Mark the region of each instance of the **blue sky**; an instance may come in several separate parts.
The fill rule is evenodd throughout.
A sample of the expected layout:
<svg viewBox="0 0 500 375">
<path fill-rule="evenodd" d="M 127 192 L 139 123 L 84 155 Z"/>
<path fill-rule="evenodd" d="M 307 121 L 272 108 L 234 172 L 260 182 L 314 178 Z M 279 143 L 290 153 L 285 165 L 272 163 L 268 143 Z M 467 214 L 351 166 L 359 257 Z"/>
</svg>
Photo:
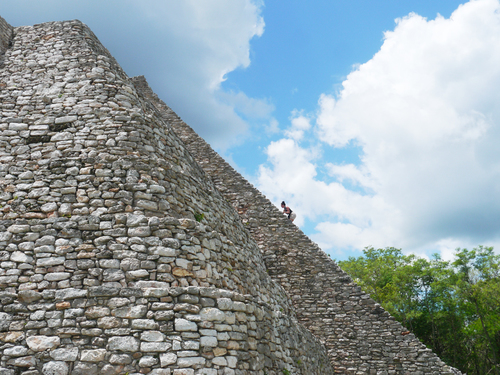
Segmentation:
<svg viewBox="0 0 500 375">
<path fill-rule="evenodd" d="M 110 0 L 106 1 L 21 0 L 0 4 L 0 15 L 15 26 L 78 18 L 89 26 L 130 76 L 143 75 L 161 98 L 274 203 L 284 200 L 298 213 L 296 224 L 336 260 L 359 255 L 365 246 L 395 246 L 422 256 L 438 252 L 448 259 L 456 247 L 495 246 L 500 240 L 500 111 L 499 107 L 500 61 L 500 6 L 499 0 L 454 1 L 450 0 L 389 1 L 333 0 L 316 1 L 188 0 Z"/>
</svg>

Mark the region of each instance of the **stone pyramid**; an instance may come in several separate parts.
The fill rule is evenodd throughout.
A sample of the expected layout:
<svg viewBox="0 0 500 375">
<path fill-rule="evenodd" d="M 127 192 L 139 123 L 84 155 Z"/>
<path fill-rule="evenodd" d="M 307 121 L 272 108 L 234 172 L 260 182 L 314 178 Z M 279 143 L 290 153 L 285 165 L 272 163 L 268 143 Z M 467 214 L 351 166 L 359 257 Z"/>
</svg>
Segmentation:
<svg viewBox="0 0 500 375">
<path fill-rule="evenodd" d="M 265 198 L 226 163 L 152 92 L 143 77 L 129 78 L 89 29 L 79 21 L 57 22 L 13 28 L 0 17 L 0 352 L 0 375 L 131 374 L 171 375 L 386 374 L 456 374 L 412 335 L 402 336 L 403 327 L 357 287 L 346 274 Z"/>
</svg>

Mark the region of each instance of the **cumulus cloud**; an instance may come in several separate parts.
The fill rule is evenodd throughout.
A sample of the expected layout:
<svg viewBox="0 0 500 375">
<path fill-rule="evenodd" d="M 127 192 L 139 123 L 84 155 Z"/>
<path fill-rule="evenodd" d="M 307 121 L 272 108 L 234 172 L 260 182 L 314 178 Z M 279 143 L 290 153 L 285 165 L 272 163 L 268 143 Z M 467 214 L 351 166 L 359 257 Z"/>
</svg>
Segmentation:
<svg viewBox="0 0 500 375">
<path fill-rule="evenodd" d="M 163 52 L 154 65 L 154 73 L 160 76 L 164 85 L 155 87 L 159 95 L 164 94 L 170 106 L 215 147 L 226 148 L 248 130 L 248 123 L 244 117 L 253 111 L 254 115 L 270 119 L 269 113 L 275 108 L 265 100 L 249 98 L 243 93 L 226 93 L 221 90 L 221 83 L 226 79 L 226 74 L 238 68 L 246 68 L 250 63 L 250 42 L 252 38 L 261 36 L 264 31 L 264 21 L 260 14 L 263 5 L 260 1 L 246 0 L 215 0 L 207 1 L 186 0 L 182 1 L 154 1 L 130 2 L 148 17 L 158 32 L 166 37 L 157 45 Z M 243 117 L 239 115 L 237 111 L 242 111 Z"/>
<path fill-rule="evenodd" d="M 294 110 L 290 119 L 291 121 L 291 127 L 285 131 L 285 135 L 290 138 L 297 140 L 301 140 L 304 136 L 304 132 L 309 130 L 311 128 L 310 119 L 304 115 L 301 111 Z"/>
<path fill-rule="evenodd" d="M 414 13 L 397 20 L 394 30 L 386 32 L 382 46 L 370 61 L 359 65 L 344 81 L 338 95 L 321 94 L 314 131 L 325 148 L 342 149 L 354 145 L 362 149 L 359 164 L 339 164 L 309 157 L 290 157 L 288 153 L 291 148 L 296 155 L 308 155 L 308 146 L 297 144 L 301 137 L 294 137 L 293 132 L 286 133 L 286 138 L 270 145 L 267 150 L 269 163 L 261 168 L 260 187 L 271 196 L 280 194 L 301 208 L 304 201 L 311 205 L 303 207 L 302 215 L 312 220 L 319 215 L 324 215 L 313 236 L 324 248 L 342 250 L 369 246 L 396 246 L 408 251 L 420 252 L 441 250 L 445 253 L 458 242 L 464 246 L 496 243 L 500 237 L 500 108 L 500 4 L 498 0 L 476 0 L 462 5 L 447 19 L 440 16 L 430 21 Z M 323 169 L 334 182 L 329 182 L 317 173 Z M 285 168 L 282 163 L 293 163 L 294 168 Z M 280 177 L 280 182 L 269 183 L 275 177 Z M 313 204 L 319 200 L 324 205 Z"/>
</svg>

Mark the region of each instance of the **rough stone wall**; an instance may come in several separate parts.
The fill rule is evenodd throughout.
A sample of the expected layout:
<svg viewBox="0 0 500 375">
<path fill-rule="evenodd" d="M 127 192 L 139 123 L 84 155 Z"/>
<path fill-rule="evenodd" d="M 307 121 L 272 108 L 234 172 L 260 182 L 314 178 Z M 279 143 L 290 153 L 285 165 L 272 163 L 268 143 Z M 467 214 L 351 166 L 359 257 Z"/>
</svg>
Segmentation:
<svg viewBox="0 0 500 375">
<path fill-rule="evenodd" d="M 294 310 L 284 290 L 268 276 L 260 250 L 235 211 L 192 157 L 176 134 L 165 124 L 156 108 L 144 98 L 91 31 L 78 20 L 15 28 L 0 71 L 0 375 L 70 374 L 235 375 L 318 374 L 334 373 L 324 347 L 308 330 L 297 323 Z"/>
<path fill-rule="evenodd" d="M 161 112 L 165 120 L 181 138 L 190 152 L 214 182 L 218 189 L 239 213 L 245 226 L 250 230 L 264 254 L 266 265 L 271 277 L 284 287 L 296 307 L 299 320 L 325 344 L 336 373 L 359 374 L 453 374 L 460 373 L 446 365 L 430 350 L 425 347 L 413 334 L 401 335 L 407 330 L 366 294 L 314 243 L 267 199 L 228 164 L 202 139 L 150 90 L 144 77 L 135 77 L 136 87 L 145 93 Z"/>
<path fill-rule="evenodd" d="M 9 46 L 10 42 L 12 38 L 13 30 L 12 26 L 5 21 L 1 16 L 0 18 L 0 58 L 1 60 L 1 55 L 3 55 Z"/>
</svg>

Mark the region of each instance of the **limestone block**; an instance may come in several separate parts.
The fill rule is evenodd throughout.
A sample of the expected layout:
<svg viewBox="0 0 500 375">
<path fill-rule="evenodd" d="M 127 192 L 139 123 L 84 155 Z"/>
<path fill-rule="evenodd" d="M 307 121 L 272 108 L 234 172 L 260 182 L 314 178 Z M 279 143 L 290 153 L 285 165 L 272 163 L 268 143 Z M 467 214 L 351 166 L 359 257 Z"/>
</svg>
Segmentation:
<svg viewBox="0 0 500 375">
<path fill-rule="evenodd" d="M 196 323 L 194 322 L 189 321 L 185 319 L 177 318 L 179 319 L 175 319 L 175 330 L 183 332 L 184 331 L 197 331 L 198 327 Z"/>
<path fill-rule="evenodd" d="M 4 348 L 3 355 L 13 357 L 17 357 L 24 356 L 28 354 L 28 348 L 27 348 L 24 346 L 16 346 L 12 347 L 9 347 L 5 349 Z"/>
<path fill-rule="evenodd" d="M 110 364 L 125 365 L 130 364 L 132 361 L 132 359 L 130 355 L 126 354 L 112 354 L 109 359 Z"/>
<path fill-rule="evenodd" d="M 110 317 L 106 316 L 108 317 L 103 317 L 98 319 L 97 324 L 99 328 L 103 329 L 107 329 L 118 328 L 122 326 L 121 319 L 119 319 L 114 317 Z"/>
<path fill-rule="evenodd" d="M 92 362 L 100 362 L 104 360 L 106 353 L 106 349 L 95 349 L 93 350 L 82 350 L 80 358 L 81 361 Z"/>
<path fill-rule="evenodd" d="M 140 337 L 141 341 L 152 342 L 159 342 L 164 341 L 165 337 L 165 335 L 159 331 L 153 331 L 146 331 L 142 332 Z"/>
<path fill-rule="evenodd" d="M 142 352 L 164 352 L 171 348 L 172 344 L 165 342 L 142 342 L 140 347 Z"/>
<path fill-rule="evenodd" d="M 193 369 L 174 369 L 173 371 L 173 375 L 194 375 L 195 373 Z"/>
<path fill-rule="evenodd" d="M 60 338 L 56 336 L 49 336 L 40 335 L 36 336 L 27 337 L 26 342 L 30 349 L 37 352 L 44 351 L 49 349 L 53 349 L 60 345 Z"/>
<path fill-rule="evenodd" d="M 218 345 L 218 341 L 216 337 L 212 336 L 202 336 L 200 339 L 200 345 L 206 347 L 217 347 Z"/>
<path fill-rule="evenodd" d="M 50 351 L 50 354 L 51 358 L 57 361 L 64 361 L 71 362 L 76 361 L 79 353 L 79 349 L 75 347 L 73 348 L 61 348 Z"/>
<path fill-rule="evenodd" d="M 149 373 L 149 375 L 171 375 L 171 369 L 168 368 L 164 369 L 156 368 Z"/>
<path fill-rule="evenodd" d="M 108 350 L 117 350 L 127 352 L 135 352 L 139 350 L 139 341 L 133 337 L 123 336 L 115 336 L 109 338 L 108 343 Z"/>
<path fill-rule="evenodd" d="M 136 236 L 137 237 L 145 237 L 150 236 L 151 232 L 151 231 L 150 227 L 134 227 L 128 229 L 128 236 L 132 237 Z"/>
<path fill-rule="evenodd" d="M 88 308 L 87 308 L 85 312 L 85 316 L 89 319 L 101 318 L 102 317 L 109 316 L 110 314 L 110 309 L 106 307 L 98 306 L 92 306 Z"/>
<path fill-rule="evenodd" d="M 158 363 L 158 359 L 154 357 L 150 356 L 143 356 L 139 361 L 139 366 L 142 367 L 150 367 L 155 365 Z"/>
<path fill-rule="evenodd" d="M 204 368 L 206 369 L 202 369 L 197 372 L 197 375 L 217 375 L 217 371 L 218 370 L 214 369 Z"/>
<path fill-rule="evenodd" d="M 147 306 L 141 305 L 137 306 L 133 306 L 118 308 L 112 311 L 112 314 L 117 317 L 120 318 L 134 319 L 141 318 L 146 315 L 147 311 Z"/>
<path fill-rule="evenodd" d="M 36 358 L 33 356 L 24 356 L 26 357 L 21 357 L 15 358 L 8 360 L 6 364 L 9 365 L 17 367 L 34 367 L 36 364 Z"/>
<path fill-rule="evenodd" d="M 177 362 L 177 355 L 174 353 L 166 353 L 160 355 L 160 362 L 162 367 L 165 367 L 169 365 L 173 364 Z"/>
<path fill-rule="evenodd" d="M 68 289 L 58 290 L 56 291 L 55 298 L 58 300 L 62 300 L 79 298 L 83 298 L 87 297 L 87 290 L 82 289 L 66 288 Z"/>
<path fill-rule="evenodd" d="M 159 326 L 154 319 L 133 319 L 131 322 L 131 328 L 133 329 L 150 330 L 154 330 L 159 328 Z"/>
<path fill-rule="evenodd" d="M 233 302 L 231 299 L 227 298 L 218 298 L 217 301 L 217 305 L 220 310 L 233 310 Z"/>
<path fill-rule="evenodd" d="M 178 358 L 177 361 L 177 366 L 181 367 L 182 368 L 196 366 L 204 366 L 206 361 L 205 358 L 201 357 L 185 357 L 183 358 Z"/>
<path fill-rule="evenodd" d="M 224 321 L 226 317 L 226 314 L 222 311 L 217 308 L 213 307 L 210 307 L 206 308 L 202 308 L 200 312 L 200 315 L 202 320 L 211 321 Z"/>
<path fill-rule="evenodd" d="M 6 332 L 0 333 L 0 340 L 4 342 L 11 343 L 15 343 L 20 341 L 24 339 L 25 335 L 24 332 L 16 331 L 12 331 L 10 332 Z M 10 321 L 6 321 L 8 322 L 7 327 L 10 323 Z"/>
<path fill-rule="evenodd" d="M 24 233 L 28 232 L 30 230 L 30 226 L 28 225 L 12 225 L 7 228 L 7 230 L 10 232 L 15 234 Z M 49 189 L 48 187 L 47 189 Z M 48 193 L 48 190 L 47 191 Z"/>
</svg>

